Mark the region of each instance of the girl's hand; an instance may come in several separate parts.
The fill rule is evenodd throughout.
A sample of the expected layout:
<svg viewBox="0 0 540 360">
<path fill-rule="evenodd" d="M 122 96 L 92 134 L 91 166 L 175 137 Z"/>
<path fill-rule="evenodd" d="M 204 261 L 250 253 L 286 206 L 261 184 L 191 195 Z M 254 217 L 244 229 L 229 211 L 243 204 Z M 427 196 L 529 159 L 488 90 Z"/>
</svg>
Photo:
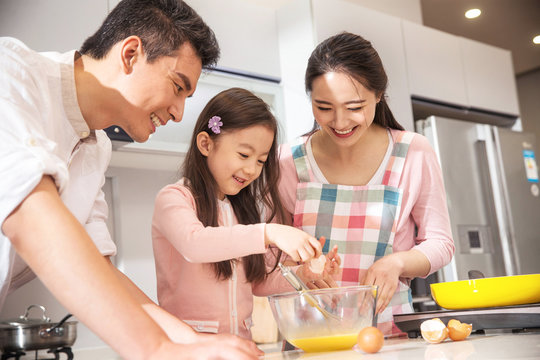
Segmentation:
<svg viewBox="0 0 540 360">
<path fill-rule="evenodd" d="M 286 253 L 295 261 L 299 261 L 304 262 L 314 257 L 318 257 L 322 251 L 322 246 L 316 238 L 299 229 L 291 226 L 271 223 L 265 225 L 265 245 L 275 245 Z"/>
<path fill-rule="evenodd" d="M 315 273 L 310 269 L 310 264 L 306 263 L 297 269 L 296 273 L 305 283 L 310 289 L 324 288 L 337 287 L 336 279 L 337 281 L 341 276 L 342 269 L 340 267 L 341 263 L 341 259 L 337 253 L 337 245 L 325 256 L 326 260 L 324 269 L 322 273 Z M 324 245 L 325 237 L 320 237 L 321 244 Z"/>
<path fill-rule="evenodd" d="M 402 272 L 403 264 L 399 256 L 394 256 L 397 254 L 392 254 L 383 257 L 375 262 L 368 270 L 364 279 L 363 284 L 368 285 L 378 285 L 377 303 L 376 312 L 377 314 L 381 312 L 386 308 L 394 294 L 398 286 L 400 277 Z"/>
</svg>

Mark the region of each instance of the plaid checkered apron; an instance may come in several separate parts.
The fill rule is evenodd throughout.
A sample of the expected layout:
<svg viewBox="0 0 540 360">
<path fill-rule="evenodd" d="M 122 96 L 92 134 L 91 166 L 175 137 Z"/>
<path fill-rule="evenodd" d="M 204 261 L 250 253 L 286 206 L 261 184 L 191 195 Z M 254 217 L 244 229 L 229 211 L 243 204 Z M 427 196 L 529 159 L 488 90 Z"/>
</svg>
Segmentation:
<svg viewBox="0 0 540 360">
<path fill-rule="evenodd" d="M 326 236 L 326 242 L 322 252 L 326 253 L 337 244 L 338 252 L 341 258 L 343 271 L 340 286 L 358 285 L 364 278 L 368 268 L 378 259 L 393 252 L 393 243 L 401 206 L 402 192 L 398 187 L 409 145 L 415 133 L 403 131 L 399 135 L 392 152 L 381 185 L 353 186 L 320 183 L 316 181 L 306 155 L 306 137 L 299 138 L 291 149 L 299 180 L 293 225 L 317 237 Z M 408 285 L 400 280 L 398 288 L 387 308 L 378 315 L 378 328 L 386 334 L 402 332 L 393 324 L 393 314 L 413 312 L 411 292 Z"/>
</svg>

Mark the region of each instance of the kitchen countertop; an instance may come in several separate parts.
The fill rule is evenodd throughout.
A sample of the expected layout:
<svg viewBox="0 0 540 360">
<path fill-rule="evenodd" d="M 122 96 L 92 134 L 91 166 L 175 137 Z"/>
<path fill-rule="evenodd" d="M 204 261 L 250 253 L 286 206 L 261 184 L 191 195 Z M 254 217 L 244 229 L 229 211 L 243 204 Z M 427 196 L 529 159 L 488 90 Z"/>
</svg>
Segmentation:
<svg viewBox="0 0 540 360">
<path fill-rule="evenodd" d="M 429 344 L 421 338 L 414 339 L 402 338 L 387 339 L 382 349 L 377 354 L 367 354 L 359 350 L 352 350 L 322 353 L 305 353 L 300 350 L 295 350 L 283 352 L 279 352 L 280 344 L 266 344 L 260 346 L 267 353 L 260 360 L 279 360 L 308 359 L 319 360 L 377 359 L 381 360 L 392 359 L 458 360 L 509 359 L 515 360 L 534 359 L 540 359 L 540 332 L 518 333 L 499 333 L 483 335 L 471 335 L 466 340 L 454 342 L 449 339 L 439 344 Z M 122 360 L 111 348 L 101 348 L 99 349 L 74 349 L 74 360 Z"/>
<path fill-rule="evenodd" d="M 457 360 L 510 359 L 514 360 L 523 359 L 540 359 L 540 332 L 515 334 L 507 333 L 488 335 L 471 335 L 466 340 L 453 342 L 449 339 L 439 344 L 429 344 L 421 338 L 414 339 L 402 338 L 387 339 L 379 352 L 374 354 L 368 354 L 356 349 L 336 352 L 318 353 L 305 353 L 300 350 L 281 352 L 267 353 L 263 359 L 275 360 L 284 359 L 290 360 L 295 359 L 335 359 L 343 360 L 354 359 L 394 359 Z"/>
</svg>

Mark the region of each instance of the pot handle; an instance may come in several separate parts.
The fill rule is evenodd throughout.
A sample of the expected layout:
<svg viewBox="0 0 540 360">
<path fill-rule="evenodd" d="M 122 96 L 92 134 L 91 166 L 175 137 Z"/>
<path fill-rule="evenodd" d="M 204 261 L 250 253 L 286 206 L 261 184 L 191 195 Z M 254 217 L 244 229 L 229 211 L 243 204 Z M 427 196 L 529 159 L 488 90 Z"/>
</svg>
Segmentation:
<svg viewBox="0 0 540 360">
<path fill-rule="evenodd" d="M 42 320 L 45 322 L 50 322 L 50 318 L 46 317 L 45 313 L 46 311 L 45 307 L 40 305 L 33 304 L 29 306 L 28 306 L 23 316 L 20 316 L 20 318 L 26 321 L 28 320 L 28 317 L 31 309 L 34 308 L 38 308 L 42 310 Z"/>
<path fill-rule="evenodd" d="M 63 318 L 56 324 L 53 327 L 40 331 L 40 336 L 46 338 L 44 337 L 55 336 L 63 336 L 64 331 L 63 330 L 62 325 L 73 315 L 68 313 L 68 314 Z"/>
</svg>

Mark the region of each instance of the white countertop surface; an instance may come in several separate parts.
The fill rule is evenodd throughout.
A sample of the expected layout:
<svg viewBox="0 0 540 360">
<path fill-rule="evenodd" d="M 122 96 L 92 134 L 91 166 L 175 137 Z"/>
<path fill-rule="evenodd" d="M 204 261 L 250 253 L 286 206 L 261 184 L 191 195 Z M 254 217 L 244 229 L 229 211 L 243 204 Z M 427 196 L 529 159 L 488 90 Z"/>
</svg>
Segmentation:
<svg viewBox="0 0 540 360">
<path fill-rule="evenodd" d="M 387 360 L 394 359 L 457 360 L 510 359 L 514 360 L 523 359 L 540 359 L 540 333 L 531 333 L 510 334 L 478 335 L 473 335 L 462 341 L 453 342 L 449 339 L 439 344 L 429 344 L 421 338 L 413 339 L 404 338 L 390 339 L 385 340 L 384 346 L 378 353 L 368 354 L 356 349 L 345 351 L 321 353 L 305 353 L 299 350 L 283 352 L 267 353 L 264 358 L 273 360 L 284 359 L 315 359 L 319 360 L 328 359 L 346 360 L 351 359 L 374 359 Z"/>
<path fill-rule="evenodd" d="M 260 346 L 267 353 L 260 359 L 271 360 L 315 359 L 319 360 L 330 359 L 334 360 L 365 359 L 393 360 L 398 359 L 451 360 L 480 360 L 489 359 L 536 360 L 540 359 L 540 332 L 514 334 L 508 333 L 481 335 L 471 335 L 467 340 L 454 342 L 448 339 L 441 344 L 429 344 L 421 338 L 413 339 L 404 338 L 386 339 L 383 348 L 376 354 L 367 354 L 355 349 L 346 351 L 319 353 L 305 353 L 300 350 L 282 352 L 275 350 L 280 348 L 280 344 L 266 344 Z M 100 348 L 98 349 L 74 349 L 74 360 L 122 360 L 111 348 Z M 23 359 L 34 359 L 30 352 Z"/>
</svg>

